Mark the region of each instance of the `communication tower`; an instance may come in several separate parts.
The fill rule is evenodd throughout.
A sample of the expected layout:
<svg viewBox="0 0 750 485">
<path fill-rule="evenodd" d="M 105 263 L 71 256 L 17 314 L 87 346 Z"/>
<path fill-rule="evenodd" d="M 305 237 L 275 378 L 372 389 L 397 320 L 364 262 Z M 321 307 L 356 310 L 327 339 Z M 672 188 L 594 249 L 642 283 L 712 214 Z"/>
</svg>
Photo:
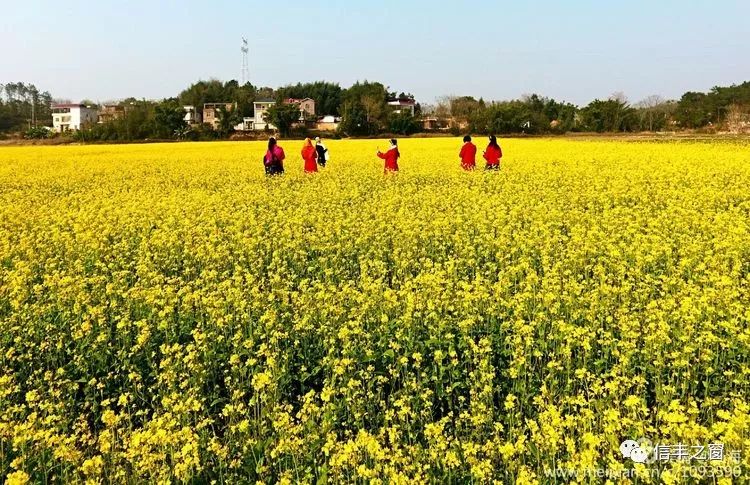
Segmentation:
<svg viewBox="0 0 750 485">
<path fill-rule="evenodd" d="M 246 84 L 249 80 L 249 76 L 248 57 L 249 50 L 248 43 L 247 39 L 243 37 L 242 40 L 241 52 L 242 54 L 242 62 L 241 73 L 242 85 Z"/>
</svg>

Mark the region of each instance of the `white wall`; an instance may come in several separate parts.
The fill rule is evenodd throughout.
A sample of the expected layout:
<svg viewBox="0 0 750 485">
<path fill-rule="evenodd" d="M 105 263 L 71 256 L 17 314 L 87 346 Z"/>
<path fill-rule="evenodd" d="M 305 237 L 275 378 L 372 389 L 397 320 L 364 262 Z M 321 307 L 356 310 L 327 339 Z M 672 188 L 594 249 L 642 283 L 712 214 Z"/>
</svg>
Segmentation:
<svg viewBox="0 0 750 485">
<path fill-rule="evenodd" d="M 263 115 L 269 108 L 276 103 L 255 103 L 254 106 L 254 117 L 256 123 L 265 123 L 264 118 L 263 120 Z"/>
<path fill-rule="evenodd" d="M 97 123 L 98 111 L 94 109 L 83 107 L 73 107 L 68 109 L 69 112 L 65 113 L 53 113 L 53 131 L 60 132 L 67 130 L 79 130 L 82 124 L 92 124 Z"/>
<path fill-rule="evenodd" d="M 264 120 L 263 115 L 267 110 L 271 106 L 276 103 L 268 103 L 263 102 L 259 103 L 254 103 L 254 116 L 253 129 L 255 130 L 276 129 L 274 125 L 268 123 Z"/>
<path fill-rule="evenodd" d="M 80 129 L 81 125 L 86 124 L 95 124 L 98 120 L 98 110 L 97 110 L 84 107 L 79 109 L 79 123 L 76 129 Z"/>
</svg>

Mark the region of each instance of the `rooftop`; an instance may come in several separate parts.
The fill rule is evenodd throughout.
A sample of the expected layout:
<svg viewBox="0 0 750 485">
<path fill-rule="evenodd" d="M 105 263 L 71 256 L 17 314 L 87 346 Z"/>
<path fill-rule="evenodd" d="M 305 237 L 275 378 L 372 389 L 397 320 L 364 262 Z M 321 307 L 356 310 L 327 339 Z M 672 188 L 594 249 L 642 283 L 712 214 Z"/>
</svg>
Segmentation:
<svg viewBox="0 0 750 485">
<path fill-rule="evenodd" d="M 389 100 L 388 103 L 389 105 L 404 106 L 412 106 L 416 104 L 415 100 L 411 99 L 396 99 L 394 100 Z"/>
</svg>

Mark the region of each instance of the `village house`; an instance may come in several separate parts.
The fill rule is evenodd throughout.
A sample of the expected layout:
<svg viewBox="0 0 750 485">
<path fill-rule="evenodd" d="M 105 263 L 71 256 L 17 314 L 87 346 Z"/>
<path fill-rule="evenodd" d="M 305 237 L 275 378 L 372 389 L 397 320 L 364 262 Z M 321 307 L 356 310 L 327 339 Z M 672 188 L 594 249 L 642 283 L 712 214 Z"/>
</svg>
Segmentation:
<svg viewBox="0 0 750 485">
<path fill-rule="evenodd" d="M 388 105 L 393 109 L 393 112 L 399 114 L 407 110 L 411 116 L 415 116 L 416 104 L 415 99 L 405 98 L 400 98 L 398 99 L 393 99 L 388 101 Z"/>
<path fill-rule="evenodd" d="M 341 121 L 341 117 L 329 116 L 324 116 L 317 122 L 315 128 L 320 131 L 331 131 L 329 132 L 337 131 L 339 127 Z"/>
<path fill-rule="evenodd" d="M 254 125 L 255 117 L 243 117 L 242 122 L 234 126 L 235 131 L 251 131 L 254 129 Z"/>
<path fill-rule="evenodd" d="M 299 121 L 302 122 L 309 120 L 316 120 L 315 103 L 314 99 L 308 98 L 299 99 L 293 98 L 289 98 L 284 100 L 284 104 L 298 104 L 300 111 L 300 117 Z"/>
<path fill-rule="evenodd" d="M 98 110 L 92 107 L 81 104 L 57 104 L 51 106 L 53 119 L 53 131 L 60 133 L 72 130 L 79 130 L 83 127 L 96 123 Z"/>
<path fill-rule="evenodd" d="M 105 104 L 101 106 L 98 112 L 98 122 L 99 124 L 111 122 L 124 117 L 126 113 L 132 109 L 132 105 L 120 103 L 122 104 Z"/>
<path fill-rule="evenodd" d="M 264 120 L 264 116 L 266 112 L 270 107 L 276 105 L 275 101 L 269 98 L 262 99 L 258 99 L 253 103 L 254 109 L 254 113 L 252 125 L 253 130 L 274 130 L 277 128 Z"/>
<path fill-rule="evenodd" d="M 186 105 L 182 107 L 185 112 L 185 114 L 183 118 L 185 122 L 188 126 L 196 125 L 201 123 L 201 115 L 199 111 L 194 106 L 190 105 Z"/>
<path fill-rule="evenodd" d="M 212 125 L 213 129 L 218 129 L 219 125 L 219 110 L 222 109 L 230 111 L 236 108 L 235 103 L 205 103 L 203 107 L 203 122 Z"/>
<path fill-rule="evenodd" d="M 446 128 L 444 124 L 439 118 L 435 117 L 426 117 L 422 119 L 423 130 L 427 131 L 431 131 L 440 130 Z"/>
</svg>

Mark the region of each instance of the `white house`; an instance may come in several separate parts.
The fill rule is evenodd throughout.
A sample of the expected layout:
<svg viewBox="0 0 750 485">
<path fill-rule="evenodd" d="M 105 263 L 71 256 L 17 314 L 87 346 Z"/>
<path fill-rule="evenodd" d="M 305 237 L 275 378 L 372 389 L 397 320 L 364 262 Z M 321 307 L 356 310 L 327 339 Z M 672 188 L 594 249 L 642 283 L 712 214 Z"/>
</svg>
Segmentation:
<svg viewBox="0 0 750 485">
<path fill-rule="evenodd" d="M 258 99 L 253 103 L 254 109 L 253 130 L 264 130 L 269 129 L 274 130 L 277 128 L 271 124 L 266 122 L 264 118 L 264 115 L 268 109 L 276 104 L 274 100 L 270 99 Z"/>
<path fill-rule="evenodd" d="M 388 105 L 393 109 L 393 112 L 399 114 L 405 111 L 409 112 L 411 116 L 415 115 L 416 106 L 416 102 L 412 99 L 406 98 L 401 98 L 388 101 Z"/>
<path fill-rule="evenodd" d="M 200 124 L 201 120 L 201 115 L 199 111 L 195 107 L 191 105 L 186 105 L 182 107 L 185 112 L 184 119 L 187 125 L 192 126 L 190 125 Z"/>
<path fill-rule="evenodd" d="M 59 133 L 71 130 L 80 130 L 82 126 L 89 124 L 93 124 L 97 123 L 98 117 L 98 110 L 81 104 L 58 104 L 52 106 L 53 126 L 53 130 Z"/>
<path fill-rule="evenodd" d="M 323 117 L 316 123 L 315 128 L 321 131 L 336 131 L 339 127 L 342 118 L 329 115 Z"/>
<path fill-rule="evenodd" d="M 252 131 L 253 129 L 255 118 L 251 117 L 243 117 L 242 122 L 238 124 L 234 127 L 236 131 Z"/>
</svg>

